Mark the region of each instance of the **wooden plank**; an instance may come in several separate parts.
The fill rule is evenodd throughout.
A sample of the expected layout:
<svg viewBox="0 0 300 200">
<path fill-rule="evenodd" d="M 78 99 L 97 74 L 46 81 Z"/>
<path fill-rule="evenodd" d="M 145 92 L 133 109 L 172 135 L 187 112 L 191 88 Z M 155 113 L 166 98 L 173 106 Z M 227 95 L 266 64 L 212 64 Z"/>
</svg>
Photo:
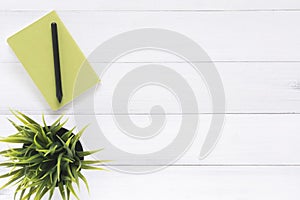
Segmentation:
<svg viewBox="0 0 300 200">
<path fill-rule="evenodd" d="M 233 0 L 229 3 L 225 0 L 206 0 L 198 1 L 196 0 L 178 1 L 175 2 L 170 0 L 155 1 L 139 0 L 126 1 L 118 0 L 104 1 L 106 0 L 87 0 L 84 4 L 79 0 L 67 0 L 63 1 L 55 0 L 42 2 L 37 0 L 29 0 L 25 2 L 20 2 L 16 0 L 12 0 L 1 4 L 1 10 L 10 9 L 47 9 L 51 8 L 54 9 L 77 10 L 122 10 L 233 10 L 270 9 L 299 9 L 300 7 L 299 1 L 295 0 L 284 1 L 284 0 L 263 1 L 255 0 Z"/>
<path fill-rule="evenodd" d="M 300 113 L 300 107 L 299 78 L 300 73 L 299 62 L 294 63 L 216 63 L 215 65 L 223 82 L 226 98 L 226 113 Z M 155 85 L 149 86 L 142 88 L 135 93 L 129 101 L 128 112 L 118 111 L 122 107 L 116 103 L 117 111 L 113 112 L 112 107 L 112 102 L 113 94 L 118 83 L 124 75 L 132 70 L 150 63 L 117 63 L 112 65 L 102 78 L 102 83 L 98 87 L 96 91 L 92 90 L 74 101 L 77 108 L 75 113 L 86 114 L 92 114 L 84 106 L 79 108 L 78 104 L 89 105 L 84 101 L 89 97 L 94 99 L 94 108 L 93 112 L 97 114 L 128 114 L 149 113 L 152 107 L 156 105 L 160 105 L 164 108 L 165 112 L 171 114 L 186 113 L 181 107 L 173 93 L 162 87 Z M 0 65 L 2 76 L 0 83 L 3 87 L 0 88 L 1 99 L 0 104 L 0 114 L 9 114 L 9 107 L 33 114 L 40 114 L 41 109 L 45 113 L 53 113 L 32 81 L 22 66 L 18 63 L 2 63 Z M 198 104 L 198 108 L 190 113 L 212 113 L 210 97 L 203 80 L 199 74 L 189 65 L 184 63 L 158 63 L 176 71 L 183 77 L 193 90 Z M 62 113 L 73 113 L 72 103 L 61 110 Z M 127 82 L 119 87 L 125 88 L 131 84 L 131 82 Z M 95 63 L 94 67 L 97 71 L 99 65 Z"/>
<path fill-rule="evenodd" d="M 109 11 L 105 12 L 97 11 L 60 11 L 59 14 L 85 54 L 88 55 L 98 46 L 112 37 L 121 33 L 141 28 L 157 28 L 166 29 L 180 33 L 195 41 L 204 49 L 213 61 L 300 61 L 300 57 L 298 53 L 300 49 L 299 35 L 300 29 L 296 24 L 300 14 L 298 11 L 292 12 L 285 11 L 275 12 L 270 11 L 262 12 L 178 12 L 117 12 Z M 43 11 L 2 11 L 0 14 L 1 33 L 0 38 L 2 48 L 0 49 L 1 62 L 18 62 L 13 53 L 5 42 L 6 38 L 22 28 L 47 13 Z M 143 54 L 134 54 L 126 58 L 122 61 L 139 62 L 167 62 L 178 61 L 179 57 L 162 55 L 157 58 L 151 54 L 145 53 Z M 182 44 L 181 41 L 174 41 L 174 45 L 189 49 L 191 46 Z M 204 61 L 207 59 L 197 59 L 195 61 Z M 114 49 L 107 49 L 108 52 Z M 99 59 L 99 61 L 107 61 Z"/>
<path fill-rule="evenodd" d="M 226 115 L 226 119 L 220 139 L 215 148 L 209 156 L 201 160 L 199 156 L 202 145 L 207 134 L 212 115 L 199 115 L 199 125 L 196 136 L 191 145 L 183 156 L 173 165 L 213 165 L 224 165 L 229 166 L 234 165 L 241 166 L 267 166 L 278 165 L 291 166 L 300 164 L 300 158 L 299 154 L 300 148 L 299 144 L 300 136 L 299 132 L 300 124 L 299 126 L 300 115 L 278 115 L 272 114 L 254 115 L 256 114 L 248 115 L 244 114 L 240 115 L 235 114 L 233 115 Z M 97 115 L 96 117 L 103 134 L 114 146 L 124 151 L 136 154 L 147 154 L 161 150 L 170 144 L 177 135 L 181 124 L 181 116 L 177 115 L 167 115 L 165 124 L 160 133 L 156 137 L 142 140 L 133 138 L 126 135 L 121 131 L 126 131 L 130 133 L 130 129 L 119 129 L 115 121 L 114 116 L 106 115 Z M 13 118 L 9 115 L 0 115 L 1 132 L 1 136 L 5 136 L 14 133 L 14 128 L 10 124 L 6 118 Z M 130 118 L 136 126 L 145 127 L 151 123 L 150 116 L 142 115 L 131 115 Z M 140 166 L 133 160 L 127 160 L 123 158 L 108 164 L 112 166 L 119 165 L 135 165 Z M 156 157 L 155 165 L 165 165 L 165 159 L 169 154 L 167 155 L 160 155 Z M 71 129 L 76 123 L 77 128 L 80 124 L 75 122 L 73 116 L 68 116 L 70 119 L 66 127 Z M 97 130 L 88 128 L 85 134 L 102 134 Z M 50 123 L 54 121 L 57 117 L 56 115 L 47 115 L 46 120 Z M 85 147 L 91 150 L 91 141 L 84 141 Z M 109 154 L 101 154 L 101 159 L 112 159 Z M 41 115 L 31 115 L 36 121 L 41 121 Z M 84 115 L 85 120 L 93 124 L 88 115 Z M 146 165 L 152 165 L 152 160 L 145 160 Z M 8 147 L 4 144 L 0 145 L 1 150 Z M 103 146 L 96 146 L 95 148 L 102 148 Z"/>
<path fill-rule="evenodd" d="M 112 173 L 95 173 L 87 172 L 87 177 L 90 182 L 92 192 L 90 197 L 85 194 L 81 194 L 86 199 L 97 200 L 100 195 L 105 199 L 119 199 L 123 197 L 127 197 L 133 199 L 144 199 L 146 200 L 166 198 L 171 199 L 188 199 L 192 200 L 205 199 L 217 200 L 221 199 L 225 200 L 240 199 L 255 199 L 259 200 L 270 199 L 276 199 L 280 200 L 286 198 L 293 200 L 299 198 L 299 168 L 241 168 L 237 167 L 223 168 L 222 167 L 210 168 L 176 167 L 170 167 L 163 171 L 157 173 L 138 176 Z"/>
<path fill-rule="evenodd" d="M 89 182 L 90 190 L 90 195 L 82 185 L 80 193 L 80 199 L 98 200 L 100 197 L 107 200 L 116 199 L 143 199 L 147 200 L 158 199 L 187 199 L 192 200 L 205 199 L 216 200 L 249 199 L 262 200 L 269 199 L 280 200 L 285 199 L 294 200 L 298 200 L 300 193 L 299 189 L 300 179 L 300 167 L 169 167 L 162 171 L 151 174 L 139 175 L 123 174 L 112 171 L 106 172 L 85 171 L 84 174 Z M 13 199 L 13 188 L 2 192 L 2 196 L 6 199 Z M 52 199 L 60 199 L 58 191 Z"/>
</svg>

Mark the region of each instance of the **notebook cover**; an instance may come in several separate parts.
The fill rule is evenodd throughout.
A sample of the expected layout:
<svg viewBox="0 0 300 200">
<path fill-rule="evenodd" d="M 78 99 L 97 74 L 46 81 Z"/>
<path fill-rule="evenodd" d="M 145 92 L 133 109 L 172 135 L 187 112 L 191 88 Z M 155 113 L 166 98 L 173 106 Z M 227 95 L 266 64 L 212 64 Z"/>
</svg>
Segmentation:
<svg viewBox="0 0 300 200">
<path fill-rule="evenodd" d="M 13 50 L 20 61 L 34 82 L 48 103 L 53 110 L 57 110 L 73 100 L 73 98 L 81 94 L 99 82 L 99 78 L 86 59 L 84 55 L 72 37 L 55 11 L 54 10 L 37 21 L 8 38 L 7 42 Z M 56 21 L 58 29 L 58 36 L 61 72 L 63 96 L 61 104 L 59 103 L 56 97 L 56 93 L 54 69 L 53 52 L 52 46 L 51 23 Z M 78 74 L 80 77 L 80 84 L 78 84 Z"/>
</svg>

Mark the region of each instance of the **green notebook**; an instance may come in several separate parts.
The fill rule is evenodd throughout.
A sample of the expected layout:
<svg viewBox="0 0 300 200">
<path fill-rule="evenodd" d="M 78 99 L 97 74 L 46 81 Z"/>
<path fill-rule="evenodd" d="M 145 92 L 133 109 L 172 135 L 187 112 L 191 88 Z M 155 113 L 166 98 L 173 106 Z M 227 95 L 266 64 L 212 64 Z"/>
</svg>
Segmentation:
<svg viewBox="0 0 300 200">
<path fill-rule="evenodd" d="M 42 94 L 52 109 L 56 110 L 73 100 L 73 98 L 79 95 L 99 82 L 99 78 L 86 59 L 84 55 L 72 37 L 55 11 L 53 11 L 32 24 L 7 39 L 8 43 Z M 60 58 L 61 78 L 63 97 L 61 103 L 59 103 L 56 97 L 56 93 L 54 69 L 53 52 L 52 44 L 51 23 L 56 22 L 58 29 L 59 52 Z M 80 84 L 76 83 L 79 74 Z"/>
</svg>

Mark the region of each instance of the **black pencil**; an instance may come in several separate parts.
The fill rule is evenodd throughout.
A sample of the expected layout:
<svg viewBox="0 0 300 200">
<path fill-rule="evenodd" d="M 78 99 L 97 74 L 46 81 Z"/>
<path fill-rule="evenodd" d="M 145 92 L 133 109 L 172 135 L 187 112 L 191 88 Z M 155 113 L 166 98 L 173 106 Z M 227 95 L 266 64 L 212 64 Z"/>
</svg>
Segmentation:
<svg viewBox="0 0 300 200">
<path fill-rule="evenodd" d="M 54 65 L 55 76 L 56 92 L 56 96 L 59 103 L 62 101 L 63 94 L 62 89 L 61 75 L 60 64 L 59 51 L 58 36 L 57 25 L 54 21 L 52 24 L 51 22 L 52 40 L 53 51 Z"/>
</svg>

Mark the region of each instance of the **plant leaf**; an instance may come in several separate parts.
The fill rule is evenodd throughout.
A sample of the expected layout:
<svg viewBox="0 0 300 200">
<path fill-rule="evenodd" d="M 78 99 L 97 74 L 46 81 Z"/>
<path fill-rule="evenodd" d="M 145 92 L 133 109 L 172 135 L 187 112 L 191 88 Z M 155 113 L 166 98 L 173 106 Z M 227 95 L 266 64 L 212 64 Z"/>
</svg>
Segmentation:
<svg viewBox="0 0 300 200">
<path fill-rule="evenodd" d="M 83 164 L 81 167 L 82 169 L 93 170 L 106 170 L 103 168 L 97 167 L 86 165 Z"/>
<path fill-rule="evenodd" d="M 61 170 L 60 166 L 61 168 L 61 161 L 63 154 L 62 152 L 61 154 L 59 154 L 57 161 L 57 171 L 58 181 L 60 181 L 60 175 L 61 171 L 60 173 Z"/>
<path fill-rule="evenodd" d="M 84 160 L 83 159 L 82 164 L 87 165 L 94 164 L 98 164 L 102 163 L 111 162 L 111 160 Z"/>
<path fill-rule="evenodd" d="M 26 115 L 18 111 L 15 111 L 16 113 L 22 116 L 25 120 L 31 124 L 35 124 L 37 125 L 39 124 L 32 119 Z"/>
<path fill-rule="evenodd" d="M 62 182 L 58 183 L 60 193 L 63 200 L 67 200 L 66 199 L 65 189 L 62 183 L 60 183 Z"/>
<path fill-rule="evenodd" d="M 82 151 L 84 152 L 77 151 L 78 156 L 82 157 L 91 155 L 95 153 L 99 152 L 104 149 L 98 149 L 100 150 L 86 151 Z"/>
<path fill-rule="evenodd" d="M 78 174 L 79 178 L 84 182 L 88 191 L 89 194 L 90 192 L 90 191 L 89 187 L 88 182 L 81 172 L 79 170 Z"/>
<path fill-rule="evenodd" d="M 75 191 L 74 190 L 74 189 L 71 183 L 67 182 L 66 185 L 66 186 L 69 190 L 75 197 L 77 200 L 80 200 Z"/>
<path fill-rule="evenodd" d="M 20 136 L 8 136 L 10 137 L 2 138 L 1 137 L 0 142 L 15 143 L 22 143 L 24 144 L 33 142 L 32 141 L 32 139 Z"/>
</svg>

